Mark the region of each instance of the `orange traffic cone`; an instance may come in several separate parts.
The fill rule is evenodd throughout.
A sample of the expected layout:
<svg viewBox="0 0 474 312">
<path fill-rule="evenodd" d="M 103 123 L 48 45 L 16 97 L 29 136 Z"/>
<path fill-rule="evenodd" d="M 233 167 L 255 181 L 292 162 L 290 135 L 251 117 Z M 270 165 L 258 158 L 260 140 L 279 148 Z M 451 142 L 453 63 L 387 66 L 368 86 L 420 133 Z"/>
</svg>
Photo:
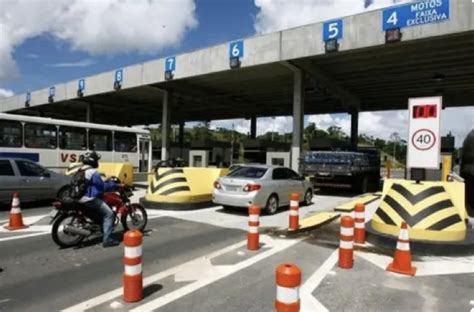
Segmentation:
<svg viewBox="0 0 474 312">
<path fill-rule="evenodd" d="M 19 195 L 17 192 L 13 193 L 13 197 L 10 215 L 9 221 L 9 225 L 5 226 L 6 229 L 11 230 L 17 230 L 26 228 L 28 227 L 24 225 L 22 217 L 20 205 Z"/>
<path fill-rule="evenodd" d="M 387 270 L 391 272 L 408 275 L 414 276 L 416 272 L 416 267 L 412 267 L 411 262 L 411 255 L 409 242 L 409 238 L 407 224 L 404 222 L 402 222 L 401 228 L 397 244 L 397 248 L 395 252 L 394 259 L 392 263 L 388 265 Z"/>
</svg>

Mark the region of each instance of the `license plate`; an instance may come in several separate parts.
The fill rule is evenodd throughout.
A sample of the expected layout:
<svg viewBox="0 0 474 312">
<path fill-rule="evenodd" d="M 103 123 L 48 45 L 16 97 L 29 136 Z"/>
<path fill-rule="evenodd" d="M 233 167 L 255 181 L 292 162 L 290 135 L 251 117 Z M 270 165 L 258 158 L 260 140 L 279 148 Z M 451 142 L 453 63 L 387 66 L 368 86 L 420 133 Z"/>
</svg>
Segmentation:
<svg viewBox="0 0 474 312">
<path fill-rule="evenodd" d="M 331 174 L 328 172 L 321 172 L 319 173 L 318 174 L 318 175 L 323 176 L 328 176 Z"/>
<path fill-rule="evenodd" d="M 232 191 L 234 192 L 239 190 L 239 187 L 237 186 L 226 186 L 226 190 L 228 191 Z"/>
</svg>

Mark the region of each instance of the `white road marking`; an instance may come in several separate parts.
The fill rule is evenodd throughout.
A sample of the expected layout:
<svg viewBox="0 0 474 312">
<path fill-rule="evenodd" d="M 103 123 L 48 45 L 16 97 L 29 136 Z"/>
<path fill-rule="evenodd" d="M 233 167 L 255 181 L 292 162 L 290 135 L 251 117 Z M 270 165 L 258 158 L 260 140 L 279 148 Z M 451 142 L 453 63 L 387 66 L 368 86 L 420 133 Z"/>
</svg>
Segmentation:
<svg viewBox="0 0 474 312">
<path fill-rule="evenodd" d="M 250 266 L 279 252 L 280 252 L 298 243 L 300 240 L 269 240 L 266 246 L 271 247 L 270 249 L 266 251 L 234 265 L 224 266 L 218 266 L 221 273 L 211 277 L 200 279 L 193 283 L 187 285 L 170 293 L 139 306 L 131 310 L 132 312 L 147 311 L 155 310 L 174 301 L 199 289 L 221 279 Z M 262 236 L 262 241 L 268 240 L 269 236 Z"/>
<path fill-rule="evenodd" d="M 179 272 L 182 267 L 187 265 L 195 261 L 200 258 L 206 258 L 211 259 L 246 245 L 248 240 L 245 240 L 238 243 L 210 253 L 209 254 L 192 260 L 155 274 L 148 277 L 143 280 L 143 285 L 144 287 L 157 281 Z M 65 309 L 62 311 L 83 311 L 97 306 L 113 299 L 122 295 L 123 289 L 122 287 L 116 289 L 96 297 L 73 306 Z"/>
<path fill-rule="evenodd" d="M 5 229 L 2 225 L 0 228 L 0 233 L 20 233 L 39 232 L 51 232 L 52 225 L 39 225 L 37 226 L 33 225 L 23 229 L 22 229 L 11 231 L 7 229 Z"/>
<path fill-rule="evenodd" d="M 252 265 L 260 261 L 292 246 L 301 240 L 287 240 L 273 239 L 265 235 L 261 235 L 261 240 L 265 245 L 269 249 L 250 258 L 233 265 L 214 266 L 213 270 L 209 270 L 202 276 L 193 276 L 188 279 L 196 281 L 172 292 L 140 306 L 131 311 L 147 311 L 159 308 L 184 296 L 227 276 Z M 245 240 L 240 242 L 179 265 L 145 278 L 143 282 L 144 287 L 157 281 L 172 275 L 178 280 L 185 277 L 179 275 L 182 271 L 192 267 L 196 270 L 196 263 L 203 263 L 219 256 L 230 252 L 246 245 L 247 241 Z M 122 295 L 123 288 L 121 287 L 106 293 L 68 308 L 62 311 L 82 311 L 96 307 Z"/>
<path fill-rule="evenodd" d="M 301 306 L 302 312 L 323 311 L 328 311 L 312 294 L 313 292 L 319 285 L 325 277 L 331 271 L 338 260 L 338 250 L 336 249 L 316 271 L 307 279 L 303 285 L 300 290 L 301 294 Z"/>
<path fill-rule="evenodd" d="M 425 261 L 413 261 L 411 264 L 417 268 L 416 276 L 425 276 L 446 275 L 459 274 L 474 273 L 474 255 L 469 257 L 430 257 L 420 258 Z M 383 270 L 393 261 L 393 258 L 389 256 L 360 252 L 362 253 L 357 253 L 357 255 L 374 264 Z"/>
<path fill-rule="evenodd" d="M 22 235 L 18 236 L 8 237 L 0 238 L 0 242 L 14 240 L 31 237 L 38 236 L 42 235 L 49 234 L 49 232 L 38 232 L 40 233 L 35 233 Z"/>
</svg>

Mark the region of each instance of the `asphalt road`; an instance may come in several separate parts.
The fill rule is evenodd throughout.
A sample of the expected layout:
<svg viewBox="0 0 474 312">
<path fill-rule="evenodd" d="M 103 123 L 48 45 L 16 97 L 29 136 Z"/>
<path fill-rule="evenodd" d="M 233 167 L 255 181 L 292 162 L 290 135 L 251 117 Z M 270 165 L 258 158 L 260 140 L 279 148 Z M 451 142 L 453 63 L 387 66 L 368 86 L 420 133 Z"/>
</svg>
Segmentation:
<svg viewBox="0 0 474 312">
<path fill-rule="evenodd" d="M 369 245 L 357 248 L 354 269 L 346 270 L 337 267 L 337 254 L 339 230 L 338 224 L 334 223 L 301 236 L 286 237 L 276 230 L 288 223 L 288 212 L 284 209 L 274 216 L 262 216 L 261 240 L 262 248 L 256 252 L 247 251 L 245 245 L 247 216 L 241 211 L 225 212 L 220 207 L 190 212 L 164 212 L 150 211 L 151 218 L 144 241 L 143 260 L 145 281 L 144 300 L 133 304 L 124 303 L 121 298 L 123 245 L 104 250 L 96 239 L 76 249 L 60 249 L 52 241 L 46 225 L 49 206 L 37 209 L 24 209 L 25 217 L 35 222 L 32 231 L 12 234 L 0 231 L 0 266 L 3 270 L 0 274 L 0 311 L 54 311 L 62 309 L 100 311 L 124 311 L 134 309 L 138 311 L 227 311 L 231 312 L 252 311 L 272 311 L 275 294 L 274 270 L 279 263 L 293 262 L 303 271 L 303 283 L 300 290 L 303 311 L 381 311 L 470 311 L 470 301 L 474 299 L 474 256 L 417 259 L 421 275 L 411 278 L 388 273 L 384 269 L 393 252 L 390 248 L 377 248 Z M 347 196 L 316 195 L 312 206 L 301 209 L 301 216 L 331 209 L 337 204 L 348 200 Z M 439 274 L 440 264 L 449 268 Z"/>
</svg>

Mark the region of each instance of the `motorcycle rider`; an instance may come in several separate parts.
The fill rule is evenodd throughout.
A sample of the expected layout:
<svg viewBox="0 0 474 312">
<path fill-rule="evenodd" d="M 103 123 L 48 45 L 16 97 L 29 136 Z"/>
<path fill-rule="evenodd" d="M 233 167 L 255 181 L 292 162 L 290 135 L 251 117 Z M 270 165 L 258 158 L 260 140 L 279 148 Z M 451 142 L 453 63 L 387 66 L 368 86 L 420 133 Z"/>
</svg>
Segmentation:
<svg viewBox="0 0 474 312">
<path fill-rule="evenodd" d="M 102 218 L 103 224 L 103 248 L 120 245 L 120 242 L 111 238 L 114 226 L 114 222 L 115 216 L 112 210 L 101 198 L 103 193 L 117 190 L 120 186 L 119 184 L 112 182 L 104 182 L 102 179 L 100 174 L 97 170 L 101 156 L 94 151 L 83 154 L 81 158 L 82 162 L 85 165 L 80 169 L 85 170 L 85 187 L 86 193 L 78 202 L 85 204 L 86 208 L 96 211 Z"/>
</svg>

